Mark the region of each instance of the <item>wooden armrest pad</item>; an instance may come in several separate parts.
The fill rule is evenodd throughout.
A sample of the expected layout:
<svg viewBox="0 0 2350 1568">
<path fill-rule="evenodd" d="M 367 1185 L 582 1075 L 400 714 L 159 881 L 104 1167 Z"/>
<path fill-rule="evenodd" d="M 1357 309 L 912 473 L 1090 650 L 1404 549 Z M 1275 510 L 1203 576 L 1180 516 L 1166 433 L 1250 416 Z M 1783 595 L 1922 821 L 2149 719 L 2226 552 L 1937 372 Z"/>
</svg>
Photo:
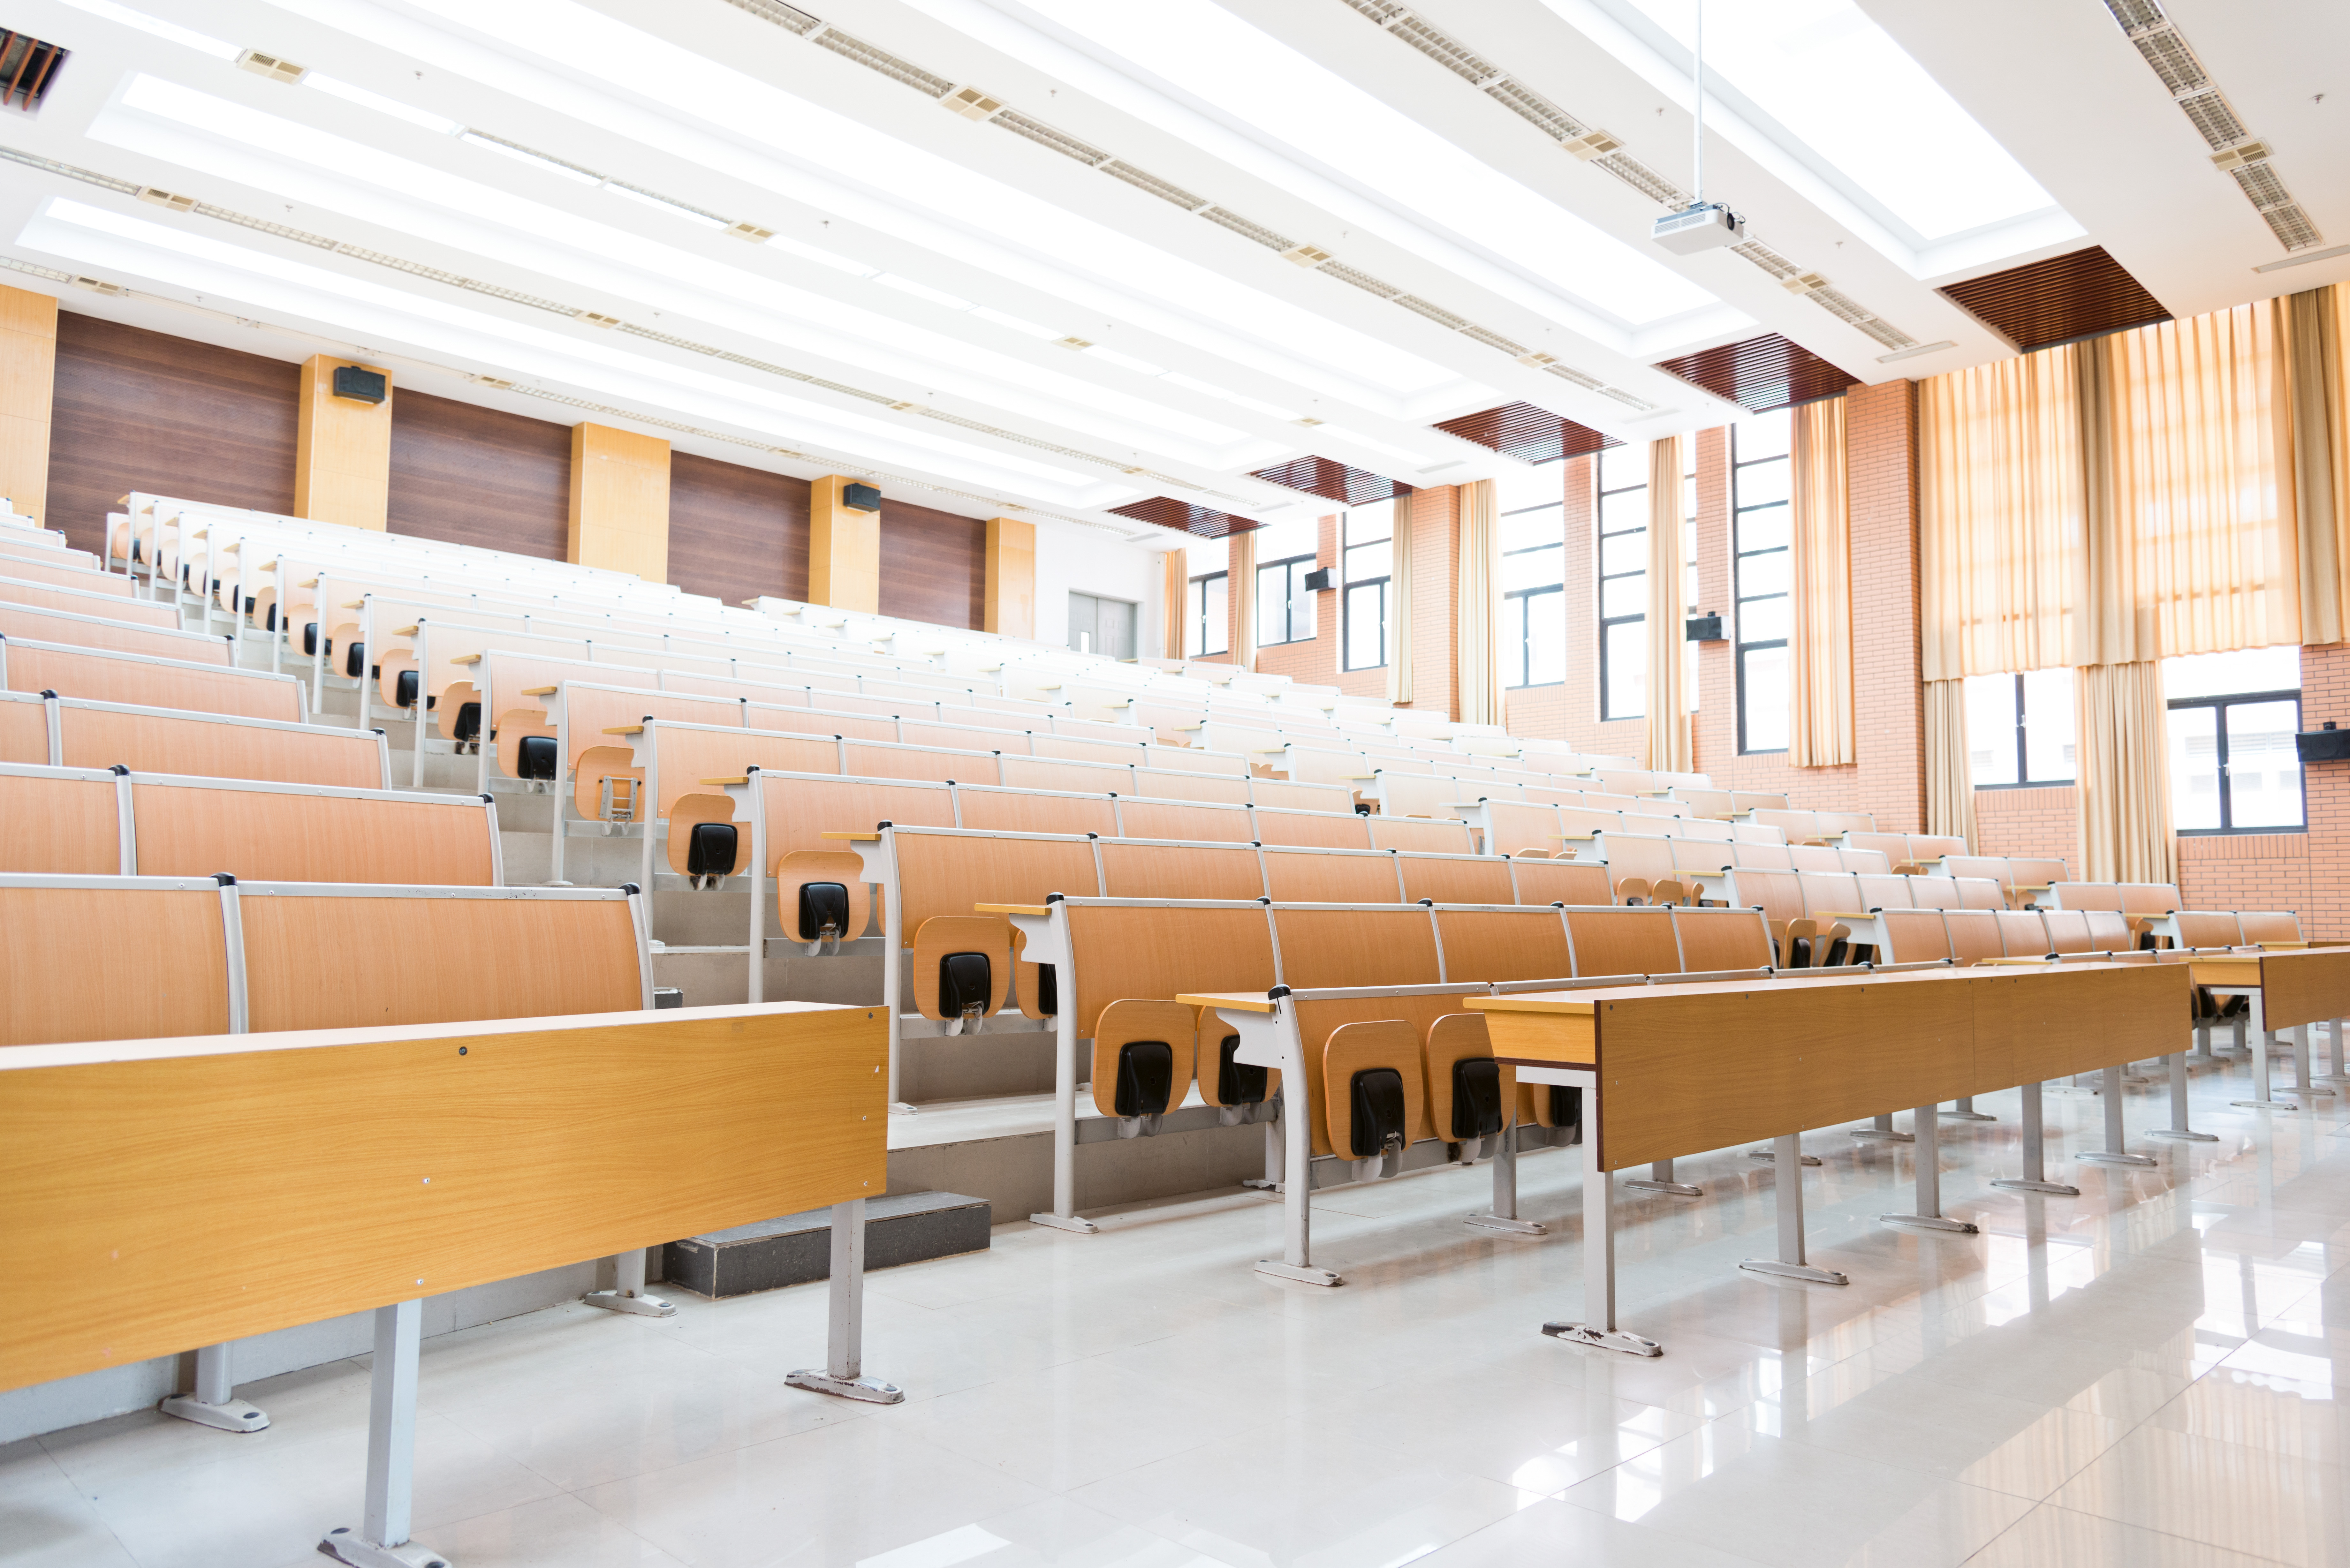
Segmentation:
<svg viewBox="0 0 2350 1568">
<path fill-rule="evenodd" d="M 1868 921 L 1874 918 L 1874 912 L 1859 911 L 1820 911 L 1818 917 L 1836 921 Z"/>
<path fill-rule="evenodd" d="M 525 689 L 521 691 L 521 695 L 533 697 L 551 695 L 559 691 L 559 686 L 551 685 Z"/>
<path fill-rule="evenodd" d="M 459 665 L 469 666 L 481 662 L 483 656 L 479 654 L 469 654 L 452 658 L 449 662 Z"/>
<path fill-rule="evenodd" d="M 1261 992 L 1232 992 L 1228 993 L 1180 993 L 1174 999 L 1178 1003 L 1206 1008 L 1227 1008 L 1239 1011 L 1270 1013 L 1275 1011 L 1276 1003 L 1270 998 Z"/>
<path fill-rule="evenodd" d="M 1590 1002 L 1539 993 L 1512 996 L 1468 996 L 1461 999 L 1462 1005 L 1472 1010 L 1577 1015 L 1592 1015 L 1596 1005 Z"/>
<path fill-rule="evenodd" d="M 344 601 L 339 607 L 347 609 L 357 609 L 364 607 L 366 600 Z"/>
<path fill-rule="evenodd" d="M 747 784 L 748 781 L 747 774 L 723 777 L 705 777 L 701 782 L 706 785 L 716 785 L 720 786 Z"/>
<path fill-rule="evenodd" d="M 420 628 L 414 624 L 401 628 L 396 628 L 394 634 L 400 636 L 413 636 L 419 631 Z"/>
<path fill-rule="evenodd" d="M 879 842 L 882 835 L 877 832 L 858 832 L 827 831 L 820 834 L 823 839 L 853 842 Z"/>
<path fill-rule="evenodd" d="M 979 913 L 1044 915 L 1050 913 L 1048 905 L 981 903 L 973 906 L 974 910 Z"/>
<path fill-rule="evenodd" d="M 1573 843 L 1593 843 L 1597 841 L 1597 834 L 1565 834 L 1549 836 L 1561 842 Z"/>
<path fill-rule="evenodd" d="M 641 734 L 644 731 L 645 726 L 639 724 L 628 726 L 609 727 L 602 729 L 601 733 L 615 735 L 631 735 Z"/>
</svg>

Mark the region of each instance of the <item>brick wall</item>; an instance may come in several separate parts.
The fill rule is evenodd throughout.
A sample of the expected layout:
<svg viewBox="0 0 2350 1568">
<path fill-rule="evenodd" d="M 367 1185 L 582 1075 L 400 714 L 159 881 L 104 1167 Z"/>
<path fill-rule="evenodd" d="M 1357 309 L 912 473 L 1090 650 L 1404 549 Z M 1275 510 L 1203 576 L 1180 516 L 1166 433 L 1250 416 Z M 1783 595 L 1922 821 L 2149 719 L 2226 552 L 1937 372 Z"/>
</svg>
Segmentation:
<svg viewBox="0 0 2350 1568">
<path fill-rule="evenodd" d="M 1907 379 L 1849 389 L 1846 409 L 1849 507 L 1853 558 L 1855 702 L 1857 772 L 1854 808 L 1873 813 L 1880 831 L 1922 832 L 1925 826 L 1924 709 L 1921 665 L 1916 457 L 1916 387 Z"/>
<path fill-rule="evenodd" d="M 1578 751 L 1627 756 L 1644 764 L 1647 752 L 1646 720 L 1600 721 L 1596 545 L 1597 458 L 1583 457 L 1562 462 L 1565 634 L 1565 679 L 1563 685 L 1521 689 L 1506 692 L 1505 722 L 1513 732 L 1564 740 Z"/>
<path fill-rule="evenodd" d="M 1445 486 L 1412 493 L 1412 626 L 1414 682 L 1410 708 L 1459 717 L 1457 627 L 1459 488 Z"/>
<path fill-rule="evenodd" d="M 2076 790 L 2070 785 L 1976 790 L 1977 849 L 1985 856 L 2018 856 L 2063 858 L 2076 877 L 2080 874 Z"/>
</svg>

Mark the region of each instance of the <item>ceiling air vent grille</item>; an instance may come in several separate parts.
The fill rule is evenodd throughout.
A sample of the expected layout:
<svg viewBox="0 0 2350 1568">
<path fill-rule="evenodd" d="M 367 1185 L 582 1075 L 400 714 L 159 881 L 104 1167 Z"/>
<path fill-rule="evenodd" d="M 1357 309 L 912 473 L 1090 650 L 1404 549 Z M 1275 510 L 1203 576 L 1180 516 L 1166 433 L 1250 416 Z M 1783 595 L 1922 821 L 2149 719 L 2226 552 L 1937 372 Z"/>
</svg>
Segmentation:
<svg viewBox="0 0 2350 1568">
<path fill-rule="evenodd" d="M 2170 313 L 2100 246 L 2092 247 L 1944 286 L 1939 291 L 2022 352 L 2170 319 Z"/>
<path fill-rule="evenodd" d="M 15 30 L 0 30 L 0 103 L 28 111 L 36 109 L 68 50 Z"/>
<path fill-rule="evenodd" d="M 1298 242 L 1219 206 L 1210 205 L 1199 211 L 1198 215 L 1273 251 L 1284 254 L 1296 248 Z"/>
<path fill-rule="evenodd" d="M 1393 299 L 1403 291 L 1356 268 L 1333 261 L 1326 261 L 1315 270 L 1384 299 Z"/>
<path fill-rule="evenodd" d="M 1410 493 L 1411 485 L 1329 459 L 1312 454 L 1253 473 L 1253 477 L 1347 505 L 1369 504 Z"/>
<path fill-rule="evenodd" d="M 754 16 L 804 36 L 824 26 L 817 17 L 775 0 L 728 0 L 732 4 Z"/>
<path fill-rule="evenodd" d="M 2106 5 L 2127 38 L 2209 145 L 2220 153 L 2238 152 L 2238 158 L 2214 158 L 2215 166 L 2229 173 L 2287 252 L 2323 245 L 2323 235 L 2285 186 L 2281 174 L 2265 162 L 2268 148 L 2252 140 L 2251 135 L 2176 25 L 2156 0 L 2105 0 Z"/>
<path fill-rule="evenodd" d="M 1596 378 L 1565 364 L 1554 362 L 1542 367 L 1545 373 L 1571 382 L 1586 389 L 1616 396 L 1616 391 Z M 1645 408 L 1655 406 L 1643 402 L 1639 406 Z"/>
<path fill-rule="evenodd" d="M 1099 165 L 1101 171 L 1189 212 L 1197 212 L 1210 204 L 1207 200 L 1122 161 L 1111 160 Z"/>
<path fill-rule="evenodd" d="M 1110 154 L 1014 110 L 1006 109 L 998 112 L 989 123 L 1012 131 L 1063 155 L 1091 167 L 1099 167 L 1111 161 Z"/>
<path fill-rule="evenodd" d="M 1859 379 L 1778 334 L 1772 334 L 1663 361 L 1657 368 L 1756 413 L 1843 392 Z"/>
<path fill-rule="evenodd" d="M 934 75 L 895 56 L 829 26 L 823 33 L 814 36 L 813 42 L 904 85 L 923 91 L 935 99 L 946 97 L 960 84 Z"/>
<path fill-rule="evenodd" d="M 1479 88 L 1484 93 L 1548 135 L 1565 150 L 1669 210 L 1682 210 L 1692 199 L 1670 181 L 1622 150 L 1623 140 L 1583 120 L 1404 8 L 1380 0 L 1343 0 L 1344 4 Z M 1911 347 L 1917 340 L 1837 291 L 1819 288 L 1805 295 L 1816 305 L 1883 344 L 1897 348 Z M 1751 244 L 1735 247 L 1733 252 L 1781 280 L 1803 270 L 1760 245 Z M 2107 0 L 2109 5 L 2137 4 L 2141 0 Z"/>
<path fill-rule="evenodd" d="M 1436 429 L 1523 462 L 1539 464 L 1586 454 L 1622 444 L 1617 439 L 1531 404 L 1517 402 L 1438 422 Z"/>
<path fill-rule="evenodd" d="M 1467 332 L 1473 325 L 1468 319 L 1417 296 L 1406 294 L 1395 296 L 1393 302 L 1427 318 L 1457 332 Z M 1513 348 L 1513 356 L 1523 350 Z"/>
</svg>

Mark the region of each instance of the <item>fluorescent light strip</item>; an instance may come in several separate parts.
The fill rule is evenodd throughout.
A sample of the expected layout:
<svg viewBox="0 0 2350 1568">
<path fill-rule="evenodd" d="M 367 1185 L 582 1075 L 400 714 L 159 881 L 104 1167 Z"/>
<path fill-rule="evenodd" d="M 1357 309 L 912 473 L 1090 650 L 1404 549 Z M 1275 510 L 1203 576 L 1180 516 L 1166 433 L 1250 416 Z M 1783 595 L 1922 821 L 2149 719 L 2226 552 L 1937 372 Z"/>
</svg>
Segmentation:
<svg viewBox="0 0 2350 1568">
<path fill-rule="evenodd" d="M 107 0 L 60 0 L 61 4 L 225 60 L 235 61 L 242 52 L 238 47 L 193 30 L 186 28 Z"/>
<path fill-rule="evenodd" d="M 316 70 L 309 70 L 303 76 L 300 85 L 441 135 L 456 136 L 466 130 L 461 123 L 373 92 Z"/>
</svg>

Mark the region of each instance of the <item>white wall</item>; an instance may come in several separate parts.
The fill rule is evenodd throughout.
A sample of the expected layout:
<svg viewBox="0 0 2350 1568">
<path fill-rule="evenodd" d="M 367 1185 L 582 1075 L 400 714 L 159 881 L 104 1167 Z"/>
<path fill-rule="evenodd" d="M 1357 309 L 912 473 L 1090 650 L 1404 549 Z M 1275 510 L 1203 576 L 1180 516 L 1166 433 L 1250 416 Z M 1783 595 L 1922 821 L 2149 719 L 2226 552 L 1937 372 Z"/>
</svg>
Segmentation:
<svg viewBox="0 0 2350 1568">
<path fill-rule="evenodd" d="M 1162 556 L 1159 552 L 1093 530 L 1038 522 L 1036 544 L 1036 639 L 1042 642 L 1066 645 L 1068 593 L 1075 591 L 1136 602 L 1139 606 L 1137 654 L 1143 657 L 1159 656 L 1165 648 Z M 1169 533 L 1170 540 L 1180 544 L 1180 536 Z"/>
</svg>

